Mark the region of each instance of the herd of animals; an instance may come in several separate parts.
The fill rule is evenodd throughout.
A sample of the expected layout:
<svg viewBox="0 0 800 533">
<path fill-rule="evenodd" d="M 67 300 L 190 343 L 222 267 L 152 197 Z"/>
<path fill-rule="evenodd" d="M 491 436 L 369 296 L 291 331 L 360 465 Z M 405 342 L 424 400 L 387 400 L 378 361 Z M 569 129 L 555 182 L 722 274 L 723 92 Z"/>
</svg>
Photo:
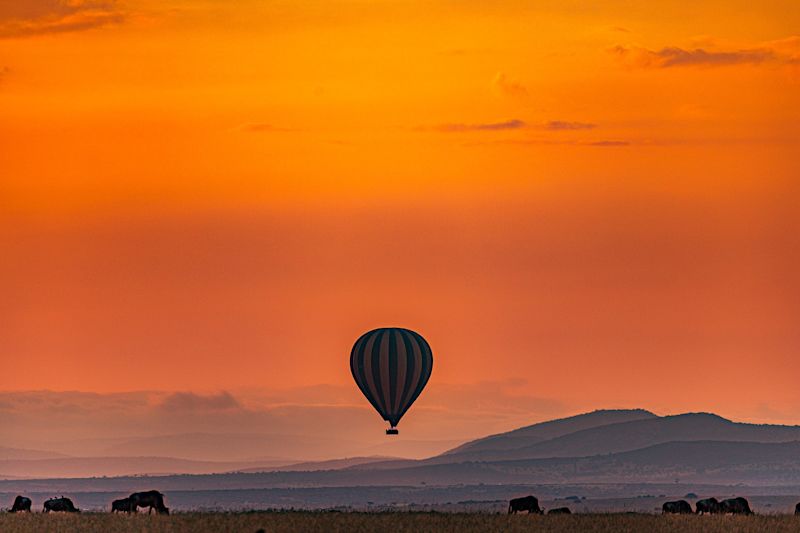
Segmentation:
<svg viewBox="0 0 800 533">
<path fill-rule="evenodd" d="M 696 510 L 693 510 L 690 503 L 685 500 L 681 500 L 665 502 L 662 507 L 662 514 L 737 514 L 750 515 L 754 514 L 746 498 L 740 497 L 725 499 L 720 501 L 712 497 L 696 501 Z M 169 510 L 164 503 L 164 495 L 158 491 L 152 491 L 136 492 L 125 498 L 114 500 L 111 507 L 111 512 L 132 513 L 138 512 L 138 508 L 148 508 L 148 514 L 155 510 L 157 514 L 169 515 Z M 515 514 L 519 512 L 526 512 L 530 514 L 545 514 L 544 509 L 539 506 L 538 499 L 534 496 L 530 495 L 524 497 L 511 499 L 508 508 L 508 514 Z M 76 513 L 80 512 L 69 498 L 61 496 L 46 500 L 43 505 L 43 512 L 65 512 Z M 9 512 L 31 512 L 32 500 L 25 496 L 17 495 Z M 571 510 L 567 507 L 559 507 L 548 510 L 547 515 L 571 514 Z M 795 515 L 800 515 L 800 502 L 795 507 Z"/>
<path fill-rule="evenodd" d="M 138 512 L 138 508 L 148 508 L 148 514 L 155 510 L 157 514 L 169 515 L 169 510 L 164 503 L 164 495 L 157 490 L 136 492 L 125 498 L 114 500 L 112 504 L 111 512 L 118 512 L 131 513 Z M 79 513 L 80 509 L 76 508 L 71 499 L 63 496 L 46 500 L 43 505 L 43 513 L 60 512 Z M 12 507 L 8 512 L 31 512 L 32 501 L 29 497 L 18 495 L 15 499 Z"/>
<path fill-rule="evenodd" d="M 740 497 L 725 499 L 720 501 L 713 497 L 696 501 L 696 510 L 692 509 L 691 504 L 685 500 L 665 502 L 662 507 L 662 514 L 737 514 L 750 515 L 754 514 L 746 498 Z M 544 509 L 540 507 L 537 497 L 530 495 L 525 497 L 517 498 L 510 500 L 508 508 L 508 514 L 515 514 L 519 512 L 526 512 L 530 514 L 544 514 Z M 571 510 L 567 507 L 560 507 L 548 510 L 547 514 L 571 514 Z M 800 515 L 800 502 L 795 507 L 795 515 Z"/>
</svg>

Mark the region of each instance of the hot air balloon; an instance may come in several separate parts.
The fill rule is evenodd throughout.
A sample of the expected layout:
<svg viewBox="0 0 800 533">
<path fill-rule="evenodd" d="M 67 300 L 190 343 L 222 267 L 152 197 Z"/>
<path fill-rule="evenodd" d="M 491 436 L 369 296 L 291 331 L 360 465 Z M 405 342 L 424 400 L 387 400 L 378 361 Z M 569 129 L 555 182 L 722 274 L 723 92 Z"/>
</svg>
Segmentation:
<svg viewBox="0 0 800 533">
<path fill-rule="evenodd" d="M 352 349 L 350 361 L 352 374 L 359 388 L 371 404 L 384 419 L 390 423 L 390 428 L 385 431 L 388 435 L 398 434 L 396 426 L 402 417 L 420 394 L 430 378 L 433 361 L 431 348 L 422 336 L 415 332 L 404 328 L 380 328 L 365 333 L 357 340 Z"/>
</svg>

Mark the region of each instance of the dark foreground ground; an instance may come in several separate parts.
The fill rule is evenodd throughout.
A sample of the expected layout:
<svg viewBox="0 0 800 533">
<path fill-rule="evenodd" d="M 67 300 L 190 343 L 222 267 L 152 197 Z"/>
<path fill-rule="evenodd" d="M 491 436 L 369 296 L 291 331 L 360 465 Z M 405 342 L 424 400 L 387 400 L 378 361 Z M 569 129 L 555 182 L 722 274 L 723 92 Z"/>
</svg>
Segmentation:
<svg viewBox="0 0 800 533">
<path fill-rule="evenodd" d="M 84 513 L 80 515 L 51 514 L 45 515 L 40 513 L 13 515 L 6 513 L 0 516 L 0 531 L 5 533 L 134 532 L 151 533 L 182 532 L 203 533 L 231 532 L 254 533 L 262 528 L 265 532 L 318 532 L 322 533 L 351 532 L 491 532 L 632 532 L 676 532 L 741 533 L 795 532 L 800 530 L 800 517 L 789 515 L 721 516 L 670 516 L 635 514 L 584 514 L 568 516 L 538 516 L 473 513 L 428 513 L 388 512 L 382 513 L 286 512 L 204 513 L 179 513 L 171 516 L 142 515 L 134 516 L 113 515 L 106 513 Z"/>
</svg>

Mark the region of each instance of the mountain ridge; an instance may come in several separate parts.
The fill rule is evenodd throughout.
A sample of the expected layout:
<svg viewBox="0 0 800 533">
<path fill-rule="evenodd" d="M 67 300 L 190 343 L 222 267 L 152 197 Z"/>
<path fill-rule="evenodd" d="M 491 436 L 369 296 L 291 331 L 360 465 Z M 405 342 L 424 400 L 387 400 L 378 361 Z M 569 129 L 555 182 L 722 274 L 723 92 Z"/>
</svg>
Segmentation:
<svg viewBox="0 0 800 533">
<path fill-rule="evenodd" d="M 785 442 L 800 440 L 800 426 L 764 424 L 751 424 L 732 421 L 713 413 L 696 412 L 674 415 L 646 417 L 630 421 L 599 425 L 565 434 L 549 440 L 535 440 L 529 444 L 512 448 L 500 446 L 498 450 L 484 445 L 476 451 L 470 451 L 470 443 L 465 443 L 460 453 L 456 450 L 421 461 L 427 464 L 438 464 L 469 461 L 488 461 L 558 457 L 579 457 L 630 451 L 656 444 L 675 441 L 712 440 L 754 442 Z M 518 439 L 517 444 L 523 442 Z"/>
<path fill-rule="evenodd" d="M 448 455 L 482 450 L 488 445 L 507 440 L 513 441 L 501 444 L 501 446 L 512 449 L 517 441 L 524 439 L 548 440 L 579 430 L 618 422 L 657 417 L 654 413 L 643 409 L 599 409 L 590 412 L 537 423 L 521 427 L 513 430 L 476 439 L 463 444 L 439 455 Z"/>
</svg>

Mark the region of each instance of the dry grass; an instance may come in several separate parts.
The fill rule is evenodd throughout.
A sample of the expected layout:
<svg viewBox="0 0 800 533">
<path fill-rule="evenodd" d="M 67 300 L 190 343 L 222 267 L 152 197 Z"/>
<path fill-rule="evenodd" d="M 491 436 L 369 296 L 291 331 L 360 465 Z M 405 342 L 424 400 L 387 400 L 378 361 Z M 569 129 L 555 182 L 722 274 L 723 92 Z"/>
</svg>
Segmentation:
<svg viewBox="0 0 800 533">
<path fill-rule="evenodd" d="M 41 513 L 13 515 L 7 513 L 0 516 L 0 530 L 4 533 L 68 533 L 72 532 L 105 533 L 164 533 L 181 532 L 204 533 L 232 532 L 253 533 L 262 528 L 267 532 L 284 533 L 306 532 L 337 533 L 379 532 L 390 531 L 394 533 L 415 532 L 579 532 L 583 533 L 606 532 L 665 532 L 741 533 L 794 532 L 800 530 L 800 517 L 768 515 L 754 516 L 669 516 L 634 514 L 582 514 L 567 516 L 513 516 L 470 513 L 451 514 L 441 513 L 390 513 L 262 512 L 244 513 L 182 513 L 169 516 L 143 515 L 133 516 L 87 513 L 76 515 L 55 514 L 45 515 Z"/>
</svg>

